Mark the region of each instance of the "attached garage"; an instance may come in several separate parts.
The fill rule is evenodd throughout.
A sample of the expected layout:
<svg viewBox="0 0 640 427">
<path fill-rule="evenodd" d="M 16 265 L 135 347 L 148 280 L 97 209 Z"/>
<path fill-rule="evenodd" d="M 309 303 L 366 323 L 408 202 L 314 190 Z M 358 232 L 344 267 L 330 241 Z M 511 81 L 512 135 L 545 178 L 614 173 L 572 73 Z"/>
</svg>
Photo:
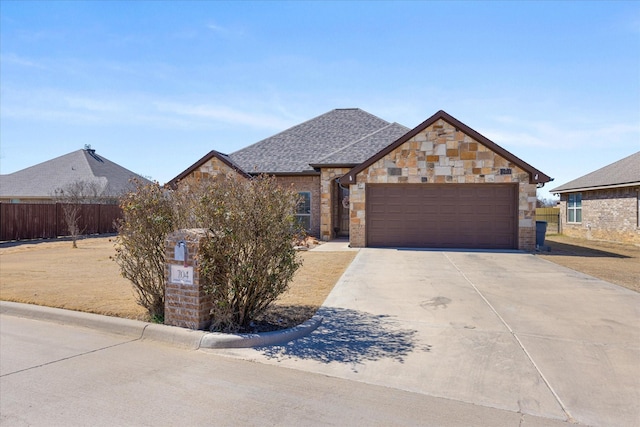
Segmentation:
<svg viewBox="0 0 640 427">
<path fill-rule="evenodd" d="M 439 112 L 340 178 L 341 185 L 350 185 L 350 239 L 352 247 L 406 247 L 484 249 L 517 249 L 531 251 L 535 250 L 535 219 L 536 189 L 552 179 L 443 111 Z"/>
<path fill-rule="evenodd" d="M 367 246 L 378 247 L 421 247 L 444 248 L 501 249 L 517 249 L 517 223 L 518 219 L 517 204 L 517 185 L 509 184 L 436 184 L 432 185 L 410 184 L 369 184 L 367 188 Z"/>
</svg>

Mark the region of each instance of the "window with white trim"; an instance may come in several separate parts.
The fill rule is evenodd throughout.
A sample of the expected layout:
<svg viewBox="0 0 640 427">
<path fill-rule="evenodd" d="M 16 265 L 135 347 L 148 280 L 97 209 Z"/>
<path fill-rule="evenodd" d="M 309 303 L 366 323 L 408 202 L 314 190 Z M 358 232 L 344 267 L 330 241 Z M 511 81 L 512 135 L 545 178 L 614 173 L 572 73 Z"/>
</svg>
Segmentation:
<svg viewBox="0 0 640 427">
<path fill-rule="evenodd" d="M 306 231 L 310 231 L 311 227 L 311 192 L 299 192 L 298 194 L 300 198 L 299 202 L 297 206 L 296 217 L 297 220 Z"/>
<path fill-rule="evenodd" d="M 567 223 L 582 223 L 582 193 L 572 193 L 568 195 L 567 210 Z"/>
</svg>

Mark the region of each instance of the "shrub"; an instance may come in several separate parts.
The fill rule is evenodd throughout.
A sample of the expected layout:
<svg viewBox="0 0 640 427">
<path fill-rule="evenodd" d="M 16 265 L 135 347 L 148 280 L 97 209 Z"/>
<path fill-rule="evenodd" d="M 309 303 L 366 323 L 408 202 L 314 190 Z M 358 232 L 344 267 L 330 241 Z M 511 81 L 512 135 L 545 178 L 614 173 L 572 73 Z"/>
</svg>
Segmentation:
<svg viewBox="0 0 640 427">
<path fill-rule="evenodd" d="M 82 204 L 87 203 L 101 202 L 100 194 L 102 190 L 100 184 L 96 181 L 76 180 L 63 187 L 56 188 L 53 193 L 53 198 L 57 202 L 61 203 L 63 217 L 72 241 L 72 247 L 77 249 L 77 241 L 79 237 L 85 230 L 81 228 Z"/>
<path fill-rule="evenodd" d="M 137 303 L 147 309 L 151 318 L 158 319 L 164 317 L 164 304 L 165 282 L 164 272 L 165 264 L 165 255 L 164 250 L 166 237 L 173 229 L 173 213 L 171 199 L 164 189 L 160 187 L 158 183 L 144 184 L 134 179 L 135 189 L 122 197 L 120 203 L 123 213 L 123 218 L 117 223 L 118 233 L 116 241 L 116 252 L 114 259 L 119 265 L 122 276 L 131 281 L 135 290 Z"/>
<path fill-rule="evenodd" d="M 295 218 L 295 209 L 298 202 L 297 192 L 280 187 L 274 177 L 261 176 L 251 180 L 232 178 L 220 178 L 186 184 L 179 199 L 182 205 L 192 204 L 192 209 L 180 211 L 192 213 L 189 218 L 181 220 L 184 224 L 193 221 L 192 226 L 209 229 L 210 236 L 202 242 L 198 259 L 200 278 L 206 289 L 213 297 L 214 305 L 212 312 L 212 329 L 227 332 L 248 330 L 251 320 L 264 311 L 270 303 L 287 290 L 292 277 L 301 264 L 292 243 L 302 231 Z"/>
</svg>

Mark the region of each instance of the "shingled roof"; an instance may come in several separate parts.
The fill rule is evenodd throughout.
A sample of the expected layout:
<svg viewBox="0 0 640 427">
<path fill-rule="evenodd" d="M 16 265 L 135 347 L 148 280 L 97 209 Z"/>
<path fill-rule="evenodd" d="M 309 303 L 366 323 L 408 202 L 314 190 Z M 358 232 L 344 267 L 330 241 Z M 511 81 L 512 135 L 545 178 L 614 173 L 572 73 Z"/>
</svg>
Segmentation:
<svg viewBox="0 0 640 427">
<path fill-rule="evenodd" d="M 341 148 L 317 161 L 313 166 L 319 167 L 322 166 L 337 165 L 354 166 L 363 162 L 382 149 L 408 132 L 410 129 L 397 123 L 391 123 L 386 126 L 346 146 Z"/>
<path fill-rule="evenodd" d="M 97 183 L 100 190 L 100 197 L 116 197 L 131 188 L 130 179 L 136 178 L 144 182 L 151 182 L 139 175 L 95 153 L 95 149 L 86 149 L 78 150 L 10 174 L 0 175 L 0 198 L 30 199 L 50 199 L 56 190 L 78 181 L 93 182 Z"/>
<path fill-rule="evenodd" d="M 553 193 L 559 193 L 608 188 L 623 187 L 640 185 L 640 151 L 638 152 L 583 176 L 550 190 Z"/>
<path fill-rule="evenodd" d="M 249 173 L 297 173 L 314 172 L 310 164 L 327 163 L 324 158 L 333 153 L 336 157 L 336 163 L 359 163 L 358 159 L 365 159 L 379 150 L 382 146 L 387 145 L 400 136 L 395 134 L 387 140 L 382 133 L 375 137 L 376 132 L 389 127 L 390 123 L 358 108 L 335 109 L 228 155 L 233 162 Z M 400 125 L 395 125 L 386 132 L 398 131 Z M 352 145 L 352 150 L 345 151 L 339 156 L 338 152 Z M 376 147 L 366 147 L 367 141 Z"/>
</svg>

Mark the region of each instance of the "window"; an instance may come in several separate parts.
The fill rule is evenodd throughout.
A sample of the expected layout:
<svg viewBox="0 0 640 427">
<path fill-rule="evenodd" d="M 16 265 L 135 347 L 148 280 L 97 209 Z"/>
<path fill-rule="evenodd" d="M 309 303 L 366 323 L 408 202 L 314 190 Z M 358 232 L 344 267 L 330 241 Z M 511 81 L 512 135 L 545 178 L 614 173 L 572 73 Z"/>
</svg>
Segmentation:
<svg viewBox="0 0 640 427">
<path fill-rule="evenodd" d="M 297 207 L 296 218 L 302 226 L 306 231 L 310 231 L 311 227 L 311 192 L 299 192 L 300 199 L 299 203 Z"/>
<path fill-rule="evenodd" d="M 567 222 L 572 223 L 582 223 L 582 193 L 574 193 L 568 195 L 567 212 Z"/>
</svg>

